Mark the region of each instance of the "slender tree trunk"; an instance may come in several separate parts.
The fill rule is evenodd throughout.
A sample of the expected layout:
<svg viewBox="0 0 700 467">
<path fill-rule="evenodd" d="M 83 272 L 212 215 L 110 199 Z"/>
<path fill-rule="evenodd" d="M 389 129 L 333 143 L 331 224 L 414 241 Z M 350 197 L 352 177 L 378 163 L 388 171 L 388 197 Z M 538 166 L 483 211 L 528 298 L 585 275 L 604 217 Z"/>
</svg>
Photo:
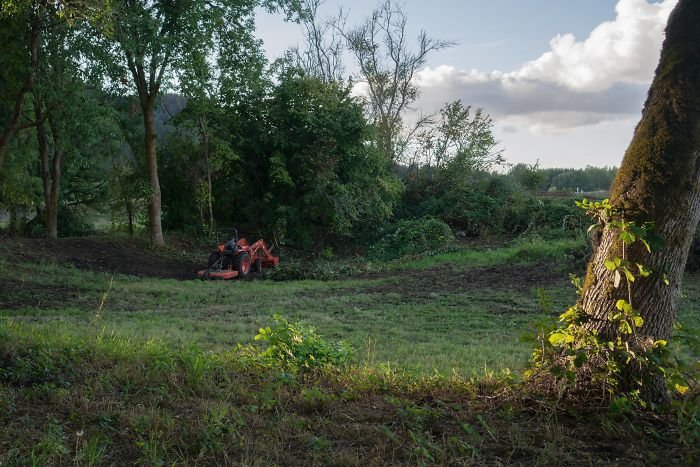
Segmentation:
<svg viewBox="0 0 700 467">
<path fill-rule="evenodd" d="M 637 279 L 632 285 L 632 304 L 644 318 L 642 334 L 653 340 L 668 339 L 671 335 L 678 308 L 682 278 L 693 234 L 700 218 L 700 27 L 700 3 L 695 0 L 680 0 L 669 19 L 660 62 L 646 102 L 642 117 L 612 187 L 611 203 L 624 211 L 625 217 L 638 223 L 653 222 L 657 232 L 666 242 L 665 248 L 650 254 L 637 242 L 626 251 L 627 260 L 642 264 L 656 272 L 649 277 Z M 613 287 L 613 274 L 604 264 L 607 259 L 622 256 L 622 244 L 615 229 L 605 229 L 600 244 L 589 264 L 581 301 L 582 308 L 592 319 L 590 326 L 607 339 L 616 337 L 617 329 L 607 320 L 618 299 L 627 299 L 627 289 L 624 283 L 617 288 Z M 656 382 L 647 398 L 663 399 L 663 386 Z M 667 286 L 664 282 L 664 274 L 671 283 Z"/>
<path fill-rule="evenodd" d="M 149 203 L 149 230 L 152 244 L 156 246 L 162 246 L 165 244 L 161 224 L 161 192 L 158 175 L 156 146 L 157 138 L 154 119 L 155 109 L 154 101 L 146 99 L 147 102 L 141 104 L 144 117 L 145 139 L 145 148 L 148 173 L 152 191 L 151 197 Z"/>
<path fill-rule="evenodd" d="M 203 150 L 208 187 L 208 196 L 207 201 L 208 205 L 209 225 L 210 232 L 214 227 L 214 222 L 212 200 L 212 187 L 211 172 L 209 160 L 209 136 L 206 117 L 203 113 L 200 118 L 200 127 L 203 143 Z"/>
<path fill-rule="evenodd" d="M 40 14 L 36 11 L 32 17 L 31 30 L 29 39 L 30 57 L 30 66 L 24 84 L 16 96 L 13 111 L 10 120 L 0 134 L 0 167 L 3 165 L 4 157 L 10 142 L 18 128 L 24 100 L 26 94 L 32 90 L 39 64 L 40 23 Z"/>
<path fill-rule="evenodd" d="M 52 131 L 54 143 L 54 154 L 50 171 L 51 183 L 46 212 L 46 230 L 48 238 L 57 238 L 58 230 L 58 204 L 59 200 L 63 158 L 64 152 L 58 126 L 54 124 L 53 120 L 49 115 L 49 121 Z"/>
<path fill-rule="evenodd" d="M 61 144 L 57 126 L 52 123 L 51 118 L 48 119 L 52 130 L 54 153 L 53 158 L 50 157 L 50 151 L 46 128 L 47 115 L 42 109 L 42 102 L 37 92 L 34 92 L 34 107 L 36 122 L 37 139 L 41 165 L 42 183 L 45 207 L 44 215 L 46 234 L 48 238 L 57 238 L 58 230 L 58 200 L 60 192 L 60 186 L 63 156 L 64 152 Z"/>
<path fill-rule="evenodd" d="M 133 221 L 134 214 L 133 216 L 133 206 L 131 200 L 126 196 L 124 197 L 125 207 L 126 211 L 128 220 L 128 226 L 129 236 L 133 236 L 134 232 Z"/>
<path fill-rule="evenodd" d="M 46 236 L 50 238 L 56 238 L 56 236 L 52 236 L 49 230 L 49 209 L 51 202 L 50 197 L 52 181 L 50 172 L 49 149 L 48 141 L 41 101 L 37 92 L 35 92 L 33 97 L 34 113 L 37 124 L 36 129 L 38 148 L 40 158 L 42 183 L 44 199 L 44 216 L 46 232 Z"/>
</svg>

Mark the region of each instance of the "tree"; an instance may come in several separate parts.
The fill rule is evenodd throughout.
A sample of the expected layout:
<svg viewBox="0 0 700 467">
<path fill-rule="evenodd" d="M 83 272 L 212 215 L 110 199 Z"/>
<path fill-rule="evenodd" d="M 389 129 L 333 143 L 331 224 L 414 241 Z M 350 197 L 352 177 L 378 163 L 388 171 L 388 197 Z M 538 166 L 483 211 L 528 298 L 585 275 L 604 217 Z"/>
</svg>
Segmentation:
<svg viewBox="0 0 700 467">
<path fill-rule="evenodd" d="M 337 82 L 326 83 L 318 78 L 307 76 L 299 70 L 287 70 L 279 77 L 278 81 L 264 99 L 251 98 L 251 108 L 241 107 L 238 112 L 234 147 L 242 156 L 230 173 L 241 178 L 226 183 L 231 194 L 226 198 L 238 200 L 237 214 L 244 210 L 255 224 L 273 230 L 278 241 L 285 240 L 306 248 L 331 236 L 351 236 L 357 227 L 384 222 L 390 215 L 401 189 L 400 183 L 390 172 L 383 155 L 366 143 L 372 136 L 373 129 L 364 118 L 362 105 L 351 95 L 351 87 Z"/>
<path fill-rule="evenodd" d="M 0 135 L 0 167 L 2 166 L 9 143 L 18 130 L 34 126 L 34 122 L 20 124 L 25 98 L 32 90 L 39 65 L 39 51 L 41 39 L 41 25 L 43 16 L 49 13 L 52 17 L 67 20 L 85 20 L 98 21 L 107 10 L 105 1 L 67 0 L 6 0 L 0 6 L 0 28 L 2 36 L 3 51 L 0 69 L 10 69 L 11 73 L 3 73 L 2 81 L 11 92 L 13 105 L 9 117 L 4 121 Z"/>
<path fill-rule="evenodd" d="M 144 143 L 148 174 L 152 192 L 149 203 L 149 230 L 152 244 L 160 246 L 164 244 L 161 222 L 161 191 L 158 173 L 157 148 L 157 138 L 154 116 L 156 104 L 162 88 L 170 87 L 184 70 L 202 65 L 202 51 L 211 50 L 214 42 L 228 31 L 251 26 L 246 20 L 252 16 L 256 7 L 261 5 L 272 11 L 283 6 L 289 12 L 298 9 L 298 2 L 294 0 L 188 0 L 176 1 L 154 0 L 122 0 L 115 3 L 101 37 L 102 42 L 101 59 L 112 69 L 111 78 L 118 82 L 130 75 L 138 97 L 142 113 L 145 133 Z M 252 34 L 252 29 L 241 33 Z"/>
<path fill-rule="evenodd" d="M 615 287 L 617 271 L 605 266 L 611 258 L 622 256 L 623 242 L 619 229 L 603 228 L 600 243 L 588 267 L 580 305 L 588 321 L 587 327 L 608 340 L 615 340 L 620 331 L 609 317 L 619 300 L 629 300 L 644 319 L 640 332 L 647 342 L 670 339 L 678 308 L 683 272 L 692 240 L 700 215 L 700 27 L 700 3 L 693 0 L 680 0 L 669 19 L 659 64 L 645 104 L 642 116 L 612 187 L 611 204 L 618 208 L 626 221 L 634 221 L 638 224 L 652 222 L 658 235 L 665 240 L 665 248 L 649 252 L 639 241 L 627 248 L 625 262 L 641 264 L 655 272 L 647 277 L 636 277 L 629 296 L 625 286 Z M 663 399 L 664 387 L 658 378 L 645 389 L 647 399 Z"/>
<path fill-rule="evenodd" d="M 64 157 L 69 149 L 67 129 L 86 116 L 75 108 L 84 84 L 77 77 L 77 68 L 75 64 L 79 59 L 76 52 L 81 48 L 69 41 L 70 32 L 65 21 L 54 21 L 55 12 L 48 12 L 41 18 L 41 37 L 38 56 L 40 60 L 31 94 L 33 104 L 44 199 L 44 220 L 47 238 L 58 238 L 58 213 Z"/>
<path fill-rule="evenodd" d="M 433 147 L 433 156 L 436 168 L 462 172 L 467 171 L 486 171 L 504 162 L 502 155 L 503 150 L 497 148 L 498 142 L 493 134 L 493 122 L 490 116 L 484 113 L 483 109 L 479 108 L 471 116 L 471 106 L 464 106 L 459 99 L 446 105 L 440 112 L 440 116 L 433 132 L 435 136 Z"/>
<path fill-rule="evenodd" d="M 11 11 L 3 5 L 0 18 L 0 35 L 3 45 L 3 52 L 0 59 L 1 80 L 4 92 L 11 92 L 11 108 L 3 122 L 2 131 L 0 131 L 0 168 L 3 165 L 5 154 L 12 139 L 18 130 L 24 127 L 20 123 L 25 97 L 32 89 L 39 63 L 39 47 L 41 22 L 40 13 L 34 9 L 14 7 Z M 25 63 L 25 53 L 28 49 L 29 63 Z"/>
<path fill-rule="evenodd" d="M 287 59 L 296 67 L 304 70 L 308 75 L 316 77 L 325 82 L 340 81 L 344 78 L 344 67 L 342 61 L 342 57 L 344 49 L 343 38 L 341 32 L 345 24 L 346 17 L 342 9 L 337 17 L 331 20 L 319 18 L 319 9 L 326 0 L 305 0 L 303 7 L 302 24 L 305 42 L 305 48 L 294 47 L 287 52 Z"/>
<path fill-rule="evenodd" d="M 453 46 L 453 42 L 437 40 L 428 36 L 424 30 L 420 32 L 417 39 L 418 45 L 416 52 L 409 48 L 406 28 L 407 20 L 404 12 L 389 0 L 385 0 L 365 22 L 348 32 L 343 33 L 349 49 L 354 56 L 359 68 L 359 79 L 366 84 L 370 118 L 377 128 L 377 148 L 393 162 L 397 162 L 400 155 L 400 135 L 403 128 L 403 114 L 419 96 L 420 92 L 415 82 L 416 74 L 425 63 L 429 53 Z"/>
<path fill-rule="evenodd" d="M 539 161 L 536 161 L 535 164 L 518 163 L 511 168 L 508 175 L 519 183 L 524 188 L 528 190 L 535 190 L 540 189 L 547 182 L 547 178 L 544 172 L 539 168 Z"/>
<path fill-rule="evenodd" d="M 234 154 L 224 136 L 231 132 L 222 122 L 226 122 L 225 114 L 251 94 L 268 85 L 265 76 L 267 61 L 260 47 L 261 43 L 251 35 L 254 25 L 253 17 L 248 17 L 245 26 L 219 31 L 217 39 L 209 50 L 200 50 L 196 65 L 185 70 L 181 77 L 181 92 L 187 99 L 187 107 L 174 119 L 179 130 L 191 134 L 193 126 L 200 139 L 199 151 L 202 155 L 201 162 L 195 160 L 195 166 L 202 166 L 202 174 L 196 173 L 196 184 L 195 197 L 202 222 L 211 232 L 215 227 L 213 199 L 213 180 L 216 170 L 239 156 Z M 205 207 L 207 212 L 206 220 L 204 214 Z"/>
</svg>

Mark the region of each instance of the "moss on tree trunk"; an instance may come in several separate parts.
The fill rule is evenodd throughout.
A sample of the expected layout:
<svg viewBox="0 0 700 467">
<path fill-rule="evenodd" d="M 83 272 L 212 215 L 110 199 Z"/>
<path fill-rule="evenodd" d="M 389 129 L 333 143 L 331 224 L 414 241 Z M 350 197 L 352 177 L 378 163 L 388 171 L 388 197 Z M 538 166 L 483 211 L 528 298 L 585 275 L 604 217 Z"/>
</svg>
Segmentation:
<svg viewBox="0 0 700 467">
<path fill-rule="evenodd" d="M 665 240 L 664 248 L 649 254 L 643 247 L 634 245 L 627 253 L 627 259 L 647 266 L 656 272 L 649 277 L 637 279 L 632 288 L 632 303 L 644 319 L 643 333 L 653 339 L 667 339 L 671 336 L 678 308 L 682 278 L 693 233 L 700 218 L 700 26 L 700 2 L 693 0 L 680 0 L 669 19 L 659 64 L 645 104 L 642 116 L 612 187 L 611 203 L 623 211 L 626 219 L 641 223 L 650 221 L 654 223 L 658 234 Z M 589 326 L 608 339 L 616 336 L 616 329 L 607 318 L 618 299 L 626 299 L 626 287 L 613 288 L 613 273 L 605 268 L 604 261 L 618 255 L 621 243 L 615 229 L 606 229 L 588 270 L 581 302 L 584 312 L 593 317 Z M 664 389 L 659 386 L 648 397 L 657 398 Z M 664 284 L 663 273 L 671 284 Z"/>
</svg>

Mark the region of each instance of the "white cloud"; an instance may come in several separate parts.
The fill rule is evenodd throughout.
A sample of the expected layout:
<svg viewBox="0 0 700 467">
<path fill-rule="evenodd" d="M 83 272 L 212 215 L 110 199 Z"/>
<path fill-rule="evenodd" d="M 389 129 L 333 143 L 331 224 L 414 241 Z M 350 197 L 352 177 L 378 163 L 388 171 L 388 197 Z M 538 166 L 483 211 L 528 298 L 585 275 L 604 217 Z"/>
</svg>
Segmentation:
<svg viewBox="0 0 700 467">
<path fill-rule="evenodd" d="M 419 77 L 422 94 L 420 105 L 426 109 L 440 107 L 447 101 L 459 98 L 466 103 L 483 107 L 491 114 L 512 123 L 527 123 L 531 130 L 539 132 L 553 131 L 626 118 L 640 112 L 645 93 L 657 64 L 667 18 L 678 0 L 665 0 L 656 4 L 645 0 L 619 0 L 616 6 L 616 19 L 599 24 L 584 41 L 579 41 L 571 34 L 560 34 L 551 40 L 549 51 L 511 72 L 462 70 L 449 66 L 423 69 Z"/>
<path fill-rule="evenodd" d="M 575 90 L 593 92 L 603 90 L 620 81 L 631 82 L 648 82 L 658 61 L 658 56 L 667 19 L 677 0 L 666 0 L 661 3 L 649 3 L 645 0 L 619 0 L 616 6 L 616 17 L 614 21 L 605 22 L 596 27 L 584 41 L 578 42 L 572 34 L 558 35 L 550 41 L 551 50 L 508 75 L 515 79 L 532 79 L 554 82 Z"/>
</svg>

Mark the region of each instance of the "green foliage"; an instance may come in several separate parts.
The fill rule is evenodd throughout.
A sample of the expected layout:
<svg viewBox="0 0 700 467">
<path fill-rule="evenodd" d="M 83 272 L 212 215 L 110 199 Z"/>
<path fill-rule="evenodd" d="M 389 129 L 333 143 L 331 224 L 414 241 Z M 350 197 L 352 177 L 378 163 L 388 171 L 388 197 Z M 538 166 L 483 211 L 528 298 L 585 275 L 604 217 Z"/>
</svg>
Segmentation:
<svg viewBox="0 0 700 467">
<path fill-rule="evenodd" d="M 37 351 L 45 347 L 64 355 L 66 347 L 84 347 L 88 352 L 73 355 L 71 367 L 63 374 L 71 385 L 32 384 L 0 378 L 0 437 L 3 443 L 0 460 L 7 465 L 224 464 L 232 459 L 268 464 L 293 464 L 302 459 L 321 464 L 357 464 L 357 449 L 361 449 L 366 464 L 384 464 L 388 458 L 400 464 L 490 464 L 500 462 L 516 450 L 522 463 L 634 463 L 641 458 L 694 466 L 698 457 L 698 406 L 690 398 L 672 406 L 662 415 L 643 411 L 622 400 L 616 401 L 616 415 L 593 409 L 553 406 L 537 397 L 539 410 L 533 410 L 534 395 L 510 385 L 508 377 L 469 377 L 457 373 L 420 376 L 384 366 L 347 367 L 340 371 L 307 372 L 303 377 L 282 373 L 277 366 L 261 365 L 247 347 L 206 354 L 205 386 L 196 392 L 185 386 L 189 370 L 179 363 L 182 352 L 148 342 L 123 339 L 104 333 L 70 340 L 52 330 L 34 334 L 27 323 L 16 325 L 0 320 L 0 359 L 3 368 L 13 370 L 25 346 Z M 619 452 L 599 449 L 603 439 L 606 446 L 628 446 Z M 350 441 L 354 449 L 349 453 L 341 447 Z M 570 437 L 572 430 L 582 436 Z M 41 413 L 40 417 L 21 416 Z"/>
<path fill-rule="evenodd" d="M 438 182 L 432 185 L 410 182 L 404 194 L 402 202 L 397 211 L 398 217 L 421 216 L 432 216 L 440 218 L 456 230 L 463 231 L 469 237 L 496 235 L 505 235 L 514 236 L 526 233 L 541 233 L 551 237 L 575 236 L 584 229 L 585 215 L 569 204 L 556 200 L 540 199 L 525 191 L 508 176 L 475 172 L 458 183 L 443 184 Z"/>
<path fill-rule="evenodd" d="M 280 243 L 310 248 L 317 239 L 332 236 L 348 237 L 363 226 L 384 222 L 391 214 L 402 187 L 378 152 L 366 143 L 372 131 L 363 114 L 363 107 L 351 95 L 349 87 L 338 83 L 326 83 L 293 70 L 287 70 L 276 83 L 250 93 L 234 105 L 230 112 L 211 116 L 210 125 L 223 130 L 219 135 L 239 157 L 223 160 L 214 177 L 215 216 L 220 224 L 250 224 L 272 232 Z"/>
<path fill-rule="evenodd" d="M 385 260 L 396 259 L 405 256 L 429 252 L 441 249 L 450 244 L 454 238 L 450 227 L 440 220 L 432 218 L 424 218 L 415 220 L 403 220 L 385 227 L 380 233 L 379 240 L 370 247 L 368 254 L 372 257 Z"/>
<path fill-rule="evenodd" d="M 644 320 L 632 302 L 632 288 L 636 280 L 656 274 L 662 274 L 662 279 L 668 286 L 668 281 L 662 273 L 652 271 L 642 264 L 626 260 L 626 250 L 638 241 L 650 253 L 662 247 L 664 242 L 654 233 L 654 224 L 646 223 L 641 225 L 624 219 L 624 213 L 620 211 L 607 200 L 592 202 L 585 200 L 575 203 L 598 221 L 591 229 L 599 228 L 614 229 L 621 240 L 621 257 L 613 256 L 605 261 L 605 268 L 614 273 L 612 288 L 626 288 L 628 299 L 618 299 L 614 308 L 608 312 L 606 326 L 612 330 L 611 337 L 604 337 L 590 324 L 594 317 L 588 316 L 578 304 L 570 308 L 560 316 L 561 325 L 538 336 L 538 345 L 533 354 L 532 367 L 526 374 L 531 376 L 543 371 L 547 372 L 566 387 L 591 385 L 602 390 L 604 396 L 612 399 L 619 396 L 629 397 L 641 404 L 650 402 L 644 394 L 646 385 L 653 385 L 655 380 L 661 376 L 671 389 L 683 393 L 689 388 L 678 380 L 684 381 L 665 340 L 655 340 L 643 333 Z M 581 281 L 572 277 L 573 284 L 581 291 Z"/>
<path fill-rule="evenodd" d="M 509 171 L 508 176 L 514 178 L 524 189 L 533 190 L 539 189 L 546 180 L 546 175 L 539 167 L 539 160 L 534 164 L 526 164 L 522 163 L 514 165 Z"/>
<path fill-rule="evenodd" d="M 255 340 L 265 341 L 268 345 L 267 349 L 262 353 L 263 357 L 290 370 L 303 371 L 330 366 L 339 367 L 345 365 L 352 359 L 353 351 L 351 347 L 342 341 L 330 343 L 316 333 L 313 327 L 305 326 L 298 322 L 290 322 L 279 315 L 273 315 L 274 325 L 259 329 L 259 333 L 255 336 Z"/>
<path fill-rule="evenodd" d="M 498 143 L 493 133 L 493 120 L 481 107 L 472 112 L 472 106 L 463 106 L 462 101 L 458 100 L 447 104 L 441 109 L 438 120 L 432 125 L 424 127 L 417 139 L 420 147 L 416 150 L 421 157 L 421 161 L 429 176 L 431 182 L 433 177 L 446 183 L 450 183 L 467 174 L 479 171 L 488 171 L 505 162 L 502 157 L 503 149 L 497 149 Z"/>
</svg>

